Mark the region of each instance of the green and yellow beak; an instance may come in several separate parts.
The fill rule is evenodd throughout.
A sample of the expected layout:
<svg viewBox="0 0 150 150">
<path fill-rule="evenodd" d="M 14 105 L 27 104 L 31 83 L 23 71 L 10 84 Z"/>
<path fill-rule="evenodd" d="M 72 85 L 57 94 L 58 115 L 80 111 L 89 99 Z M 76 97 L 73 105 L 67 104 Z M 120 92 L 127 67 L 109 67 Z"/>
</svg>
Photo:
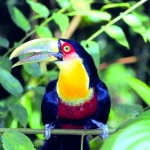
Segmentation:
<svg viewBox="0 0 150 150">
<path fill-rule="evenodd" d="M 59 52 L 58 41 L 60 41 L 56 38 L 41 38 L 39 39 L 32 40 L 30 41 L 25 43 L 14 50 L 10 56 L 10 60 L 11 59 L 15 57 L 26 55 L 28 55 L 28 56 L 14 64 L 13 67 L 27 63 L 37 62 L 50 61 L 55 61 L 59 59 L 61 60 L 62 59 L 62 55 L 60 51 Z"/>
</svg>

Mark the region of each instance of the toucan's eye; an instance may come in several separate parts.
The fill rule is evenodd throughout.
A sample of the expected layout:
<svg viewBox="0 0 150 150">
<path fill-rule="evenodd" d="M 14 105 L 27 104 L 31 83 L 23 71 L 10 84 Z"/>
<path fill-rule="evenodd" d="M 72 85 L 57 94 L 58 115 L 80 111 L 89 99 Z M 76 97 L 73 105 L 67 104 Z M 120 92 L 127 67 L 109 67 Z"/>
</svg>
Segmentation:
<svg viewBox="0 0 150 150">
<path fill-rule="evenodd" d="M 64 46 L 64 50 L 65 52 L 69 52 L 71 49 L 71 47 L 69 46 Z"/>
</svg>

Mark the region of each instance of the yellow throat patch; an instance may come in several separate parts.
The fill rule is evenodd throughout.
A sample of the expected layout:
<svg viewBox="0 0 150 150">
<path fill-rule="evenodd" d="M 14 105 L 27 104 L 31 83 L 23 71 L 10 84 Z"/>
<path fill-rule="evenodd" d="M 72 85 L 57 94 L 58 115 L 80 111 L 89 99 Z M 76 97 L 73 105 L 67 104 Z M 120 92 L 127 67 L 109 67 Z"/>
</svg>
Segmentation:
<svg viewBox="0 0 150 150">
<path fill-rule="evenodd" d="M 90 99 L 93 95 L 93 88 L 89 89 L 89 77 L 83 64 L 81 59 L 76 57 L 75 58 L 67 59 L 68 60 L 63 60 L 63 62 L 60 62 L 57 64 L 60 70 L 57 86 L 57 90 L 58 94 L 62 101 L 63 101 L 68 104 L 73 105 L 77 105 L 81 104 Z"/>
</svg>

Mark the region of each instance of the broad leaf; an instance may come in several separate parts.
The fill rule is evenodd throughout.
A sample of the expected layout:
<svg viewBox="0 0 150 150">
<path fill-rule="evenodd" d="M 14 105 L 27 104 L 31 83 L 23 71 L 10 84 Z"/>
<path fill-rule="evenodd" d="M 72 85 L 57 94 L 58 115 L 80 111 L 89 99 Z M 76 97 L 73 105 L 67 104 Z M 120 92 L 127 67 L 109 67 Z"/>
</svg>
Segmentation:
<svg viewBox="0 0 150 150">
<path fill-rule="evenodd" d="M 144 25 L 143 27 L 142 21 L 136 16 L 132 14 L 127 14 L 123 19 L 132 29 L 133 31 L 141 35 L 146 42 L 147 40 L 146 29 Z"/>
<path fill-rule="evenodd" d="M 42 72 L 40 67 L 39 64 L 34 62 L 35 63 L 32 63 L 24 64 L 23 67 L 28 74 L 33 76 L 34 77 L 38 77 L 42 75 Z M 20 56 L 19 57 L 20 60 L 25 58 L 26 57 L 31 55 L 29 54 L 26 55 L 22 56 L 24 55 Z"/>
<path fill-rule="evenodd" d="M 98 70 L 99 67 L 100 61 L 100 52 L 99 47 L 97 43 L 93 41 L 87 43 L 86 41 L 82 41 L 81 44 L 89 54 L 93 57 L 95 64 Z"/>
<path fill-rule="evenodd" d="M 11 112 L 13 115 L 19 122 L 23 127 L 26 127 L 28 118 L 28 115 L 26 109 L 20 104 L 16 104 L 12 107 L 11 108 Z"/>
<path fill-rule="evenodd" d="M 9 71 L 11 71 L 12 67 L 12 63 L 9 59 L 8 57 L 1 57 L 0 55 L 0 66 Z"/>
<path fill-rule="evenodd" d="M 70 0 L 56 0 L 56 1 L 59 5 L 61 8 L 68 7 L 70 4 Z"/>
<path fill-rule="evenodd" d="M 52 34 L 49 28 L 45 26 L 36 26 L 36 31 L 37 35 L 41 38 L 45 38 L 46 37 L 51 38 L 52 36 Z"/>
<path fill-rule="evenodd" d="M 145 112 L 135 119 L 131 120 L 130 121 L 125 124 L 127 125 L 122 126 L 120 130 L 116 131 L 116 133 L 112 135 L 109 139 L 107 139 L 101 148 L 101 150 L 109 150 L 107 149 L 116 150 L 120 150 L 120 146 L 122 150 L 133 150 L 140 149 L 144 150 L 149 149 L 150 145 L 149 138 L 150 140 L 150 121 L 149 117 L 150 115 L 150 111 L 146 111 L 148 112 Z"/>
<path fill-rule="evenodd" d="M 133 90 L 144 100 L 144 102 L 148 104 L 149 106 L 150 104 L 150 87 L 146 84 L 140 80 L 137 79 L 132 77 L 130 77 L 126 78 L 126 80 L 127 82 Z"/>
<path fill-rule="evenodd" d="M 106 28 L 105 31 L 110 37 L 114 39 L 120 44 L 123 46 L 124 46 L 129 49 L 128 41 L 127 40 L 125 35 L 123 31 L 119 26 L 113 25 L 111 26 Z"/>
<path fill-rule="evenodd" d="M 17 79 L 6 70 L 4 68 L 0 67 L 0 73 L 1 71 L 0 76 L 0 82 L 3 87 L 10 93 L 15 96 L 19 96 L 23 91 L 22 85 L 20 83 Z"/>
<path fill-rule="evenodd" d="M 9 130 L 5 132 L 2 136 L 2 141 L 4 150 L 35 150 L 34 146 L 30 140 L 27 136 L 17 131 L 11 130 Z"/>
<path fill-rule="evenodd" d="M 8 8 L 11 18 L 16 25 L 20 28 L 26 32 L 30 30 L 31 28 L 30 23 L 29 22 L 21 11 L 17 8 L 13 6 L 9 6 Z"/>
<path fill-rule="evenodd" d="M 71 5 L 74 10 L 79 12 L 84 11 L 89 11 L 91 8 L 90 2 L 91 3 L 89 0 L 71 0 Z"/>
<path fill-rule="evenodd" d="M 8 48 L 9 47 L 9 43 L 8 39 L 2 36 L 0 36 L 0 47 Z"/>
<path fill-rule="evenodd" d="M 26 71 L 26 72 L 34 77 L 38 77 L 42 75 L 42 73 L 40 67 L 38 63 L 32 63 L 30 64 L 24 64 L 23 67 Z"/>
<path fill-rule="evenodd" d="M 63 35 L 65 33 L 69 25 L 69 20 L 68 16 L 64 14 L 54 13 L 53 14 L 53 18 L 55 22 L 59 27 Z"/>
<path fill-rule="evenodd" d="M 77 12 L 75 13 L 83 16 L 87 16 L 86 17 L 85 19 L 91 21 L 95 23 L 102 21 L 109 21 L 111 18 L 111 14 L 110 14 L 106 12 L 94 10 L 91 10 L 87 11 L 83 11 Z"/>
<path fill-rule="evenodd" d="M 48 17 L 48 16 L 50 13 L 47 7 L 41 3 L 30 0 L 27 0 L 28 5 L 29 4 L 33 11 L 37 13 L 40 17 L 44 17 L 44 18 Z"/>
</svg>

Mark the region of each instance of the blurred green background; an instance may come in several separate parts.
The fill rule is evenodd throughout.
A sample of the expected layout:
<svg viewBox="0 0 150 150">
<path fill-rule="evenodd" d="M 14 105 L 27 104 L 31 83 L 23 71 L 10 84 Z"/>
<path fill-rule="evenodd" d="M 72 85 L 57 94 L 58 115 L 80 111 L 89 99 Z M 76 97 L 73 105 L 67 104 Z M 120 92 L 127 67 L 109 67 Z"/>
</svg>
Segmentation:
<svg viewBox="0 0 150 150">
<path fill-rule="evenodd" d="M 50 37 L 60 37 L 73 39 L 81 43 L 92 56 L 98 69 L 100 78 L 105 82 L 108 87 L 111 97 L 112 105 L 109 117 L 108 124 L 111 128 L 118 129 L 109 139 L 104 141 L 98 137 L 90 137 L 90 142 L 91 150 L 103 149 L 106 150 L 120 150 L 120 146 L 125 150 L 147 150 L 150 146 L 150 122 L 149 118 L 150 114 L 149 110 L 150 100 L 150 39 L 150 1 L 143 0 L 139 1 L 133 0 L 131 1 L 125 0 L 42 0 L 0 0 L 0 128 L 20 128 L 24 127 L 33 128 L 42 128 L 40 107 L 45 88 L 49 81 L 57 78 L 59 73 L 58 69 L 54 64 L 48 63 L 36 63 L 23 65 L 12 69 L 12 64 L 16 62 L 18 58 L 9 61 L 9 55 L 16 47 L 29 40 L 37 38 Z M 33 135 L 29 137 L 33 143 L 36 149 L 40 149 L 44 139 L 42 135 Z M 7 135 L 0 137 L 0 148 L 10 149 L 6 146 L 9 140 Z M 126 10 L 131 10 L 129 13 L 123 14 Z M 136 9 L 132 6 L 138 5 Z M 14 132 L 12 135 L 15 138 Z"/>
</svg>

